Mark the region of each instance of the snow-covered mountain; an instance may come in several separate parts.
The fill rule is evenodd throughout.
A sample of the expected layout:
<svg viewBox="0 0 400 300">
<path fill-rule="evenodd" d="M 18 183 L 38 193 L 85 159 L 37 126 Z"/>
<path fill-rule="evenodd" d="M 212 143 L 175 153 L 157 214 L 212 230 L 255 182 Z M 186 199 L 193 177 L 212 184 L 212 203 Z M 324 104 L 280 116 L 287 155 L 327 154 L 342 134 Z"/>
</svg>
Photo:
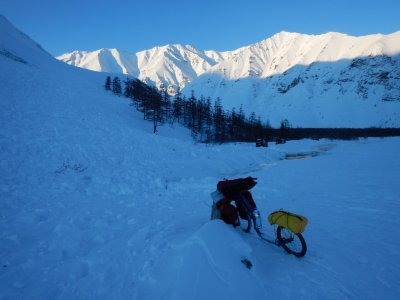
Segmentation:
<svg viewBox="0 0 400 300">
<path fill-rule="evenodd" d="M 191 89 L 197 93 L 214 99 L 220 97 L 225 108 L 239 107 L 242 103 L 246 113 L 255 112 L 262 116 L 264 120 L 269 120 L 273 126 L 278 126 L 281 121 L 287 119 L 293 126 L 312 127 L 400 127 L 400 56 L 392 56 L 382 55 L 377 56 L 360 57 L 332 62 L 316 62 L 309 65 L 297 65 L 281 74 L 274 75 L 264 78 L 247 77 L 242 79 L 228 80 L 217 71 L 211 74 L 204 74 L 186 88 L 184 92 L 189 95 Z"/>
<path fill-rule="evenodd" d="M 247 113 L 256 112 L 265 120 L 276 126 L 286 118 L 293 126 L 327 127 L 341 127 L 400 126 L 400 31 L 387 35 L 380 34 L 358 37 L 332 32 L 320 35 L 310 35 L 285 32 L 281 32 L 261 42 L 232 51 L 221 52 L 213 51 L 200 51 L 190 46 L 170 45 L 155 48 L 135 54 L 130 54 L 113 49 L 104 49 L 93 52 L 83 52 L 77 51 L 57 57 L 69 64 L 98 71 L 130 74 L 148 83 L 166 87 L 172 94 L 179 86 L 188 96 L 193 89 L 197 95 L 201 95 L 215 99 L 220 97 L 224 106 L 229 109 L 242 105 Z"/>
<path fill-rule="evenodd" d="M 0 15 L 0 299 L 131 299 L 135 300 L 172 299 L 316 299 L 395 299 L 400 291 L 399 257 L 400 241 L 394 237 L 400 235 L 398 189 L 400 161 L 398 153 L 400 138 L 348 141 L 306 140 L 260 148 L 250 144 L 233 143 L 221 145 L 206 145 L 194 142 L 184 128 L 164 126 L 154 135 L 148 123 L 129 106 L 129 101 L 104 90 L 103 85 L 106 74 L 74 68 L 55 59 Z M 280 248 L 260 240 L 254 232 L 246 233 L 216 220 L 210 221 L 211 193 L 221 178 L 258 177 L 258 183 L 252 192 L 263 219 L 263 230 L 270 238 L 274 237 L 274 228 L 267 223 L 267 213 L 281 208 L 307 216 L 310 222 L 304 236 L 308 244 L 308 253 L 302 260 L 289 255 Z M 292 154 L 319 153 L 315 158 L 288 160 L 280 159 Z M 242 262 L 244 258 L 250 260 L 254 266 L 249 270 Z"/>
<path fill-rule="evenodd" d="M 161 47 L 155 47 L 151 49 L 132 54 L 115 49 L 101 49 L 93 52 L 77 51 L 67 54 L 62 55 L 57 58 L 69 64 L 83 68 L 98 71 L 127 74 L 132 75 L 149 84 L 154 84 L 158 87 L 165 86 L 172 94 L 178 87 L 182 89 L 189 83 L 208 70 L 221 59 L 220 55 L 211 51 L 209 52 L 202 52 L 188 45 L 184 46 L 180 45 L 168 45 Z"/>
<path fill-rule="evenodd" d="M 355 37 L 340 33 L 332 32 L 320 35 L 310 35 L 286 32 L 281 32 L 261 42 L 232 51 L 222 52 L 220 57 L 222 58 L 219 63 L 211 68 L 208 72 L 221 74 L 225 80 L 235 80 L 250 77 L 265 78 L 273 75 L 280 74 L 298 65 L 308 66 L 316 62 L 336 62 L 342 60 L 349 60 L 354 58 L 383 55 L 387 55 L 391 56 L 400 53 L 400 31 L 390 35 L 375 35 Z"/>
</svg>

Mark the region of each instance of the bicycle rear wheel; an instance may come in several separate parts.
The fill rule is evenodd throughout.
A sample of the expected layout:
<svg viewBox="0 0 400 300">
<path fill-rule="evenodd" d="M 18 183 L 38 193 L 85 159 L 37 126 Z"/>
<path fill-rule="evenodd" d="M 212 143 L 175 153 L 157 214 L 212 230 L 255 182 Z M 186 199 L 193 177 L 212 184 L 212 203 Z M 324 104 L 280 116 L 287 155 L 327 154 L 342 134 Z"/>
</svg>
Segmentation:
<svg viewBox="0 0 400 300">
<path fill-rule="evenodd" d="M 295 255 L 297 257 L 302 257 L 306 254 L 307 250 L 306 242 L 301 234 L 296 234 L 285 228 L 280 226 L 278 226 L 276 234 L 279 242 L 280 244 L 284 249 L 287 253 Z"/>
<path fill-rule="evenodd" d="M 252 220 L 250 216 L 247 216 L 247 219 L 240 218 L 240 226 L 243 230 L 244 231 L 248 233 L 248 231 L 249 233 L 252 227 Z"/>
</svg>

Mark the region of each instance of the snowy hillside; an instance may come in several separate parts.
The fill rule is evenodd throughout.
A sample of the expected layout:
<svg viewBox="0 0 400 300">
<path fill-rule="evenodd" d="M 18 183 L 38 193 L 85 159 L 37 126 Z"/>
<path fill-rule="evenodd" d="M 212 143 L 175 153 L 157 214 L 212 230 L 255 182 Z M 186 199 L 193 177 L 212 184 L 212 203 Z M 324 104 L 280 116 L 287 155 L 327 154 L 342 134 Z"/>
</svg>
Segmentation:
<svg viewBox="0 0 400 300">
<path fill-rule="evenodd" d="M 259 43 L 231 51 L 222 52 L 197 50 L 189 46 L 171 45 L 155 48 L 132 55 L 113 49 L 104 49 L 93 52 L 82 52 L 78 51 L 60 56 L 59 59 L 73 65 L 93 70 L 130 74 L 146 82 L 166 87 L 173 93 L 179 86 L 187 96 L 194 90 L 196 94 L 214 99 L 220 97 L 224 106 L 229 109 L 243 105 L 246 113 L 257 112 L 264 121 L 269 120 L 273 126 L 279 126 L 281 121 L 287 119 L 293 126 L 312 127 L 400 127 L 400 31 L 389 35 L 380 34 L 358 37 L 332 32 L 320 35 L 309 35 L 285 32 L 281 32 Z"/>
<path fill-rule="evenodd" d="M 106 74 L 73 68 L 52 58 L 34 42 L 0 16 L 0 299 L 245 299 L 344 299 L 394 299 L 400 291 L 400 243 L 396 238 L 400 233 L 398 184 L 400 163 L 398 152 L 400 138 L 372 139 L 348 142 L 322 140 L 292 142 L 261 149 L 251 144 L 206 145 L 194 143 L 186 129 L 162 126 L 157 135 L 151 134 L 151 124 L 143 122 L 141 114 L 136 114 L 125 98 L 115 96 L 102 89 Z M 304 235 L 308 245 L 308 253 L 302 260 L 289 255 L 281 249 L 262 242 L 254 233 L 246 234 L 217 221 L 209 221 L 211 194 L 220 179 L 245 176 L 258 177 L 258 184 L 252 191 L 263 217 L 265 233 L 273 235 L 274 231 L 266 222 L 267 213 L 282 208 L 306 215 L 311 222 Z M 318 153 L 317 157 L 295 160 L 283 160 L 286 154 L 310 151 Z M 240 262 L 245 257 L 253 263 L 253 269 L 248 269 Z"/>
<path fill-rule="evenodd" d="M 35 42 L 29 37 L 15 28 L 10 24 L 6 18 L 0 15 L 0 58 L 7 58 L 20 63 L 33 65 L 40 64 L 45 65 L 51 63 L 55 61 L 50 54 L 45 51 L 40 45 Z M 4 73 L 3 69 L 1 73 Z"/>
<path fill-rule="evenodd" d="M 300 65 L 286 71 L 282 74 L 271 76 L 263 79 L 255 78 L 248 78 L 233 80 L 227 80 L 219 74 L 205 74 L 188 86 L 184 91 L 186 95 L 190 95 L 190 91 L 194 90 L 198 94 L 215 99 L 220 97 L 224 106 L 228 109 L 242 105 L 247 113 L 255 112 L 276 127 L 286 118 L 293 127 L 344 127 L 353 128 L 376 127 L 400 127 L 400 56 L 393 57 L 382 55 L 382 56 L 359 58 L 331 63 L 327 62 L 317 62 L 307 66 Z"/>
</svg>

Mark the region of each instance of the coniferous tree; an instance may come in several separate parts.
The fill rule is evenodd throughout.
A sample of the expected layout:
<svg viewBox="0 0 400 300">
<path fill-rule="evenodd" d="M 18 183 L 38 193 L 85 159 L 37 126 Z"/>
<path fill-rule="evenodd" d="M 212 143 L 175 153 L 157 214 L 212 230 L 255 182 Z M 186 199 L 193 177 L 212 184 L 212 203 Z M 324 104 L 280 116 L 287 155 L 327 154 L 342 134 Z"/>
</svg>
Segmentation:
<svg viewBox="0 0 400 300">
<path fill-rule="evenodd" d="M 140 106 L 143 99 L 143 93 L 144 85 L 141 83 L 136 79 L 126 79 L 125 81 L 124 96 L 130 98 L 132 102 L 132 105 L 135 106 L 136 110 L 140 111 Z"/>
<path fill-rule="evenodd" d="M 236 140 L 237 138 L 237 130 L 238 132 L 237 123 L 237 115 L 235 107 L 233 107 L 230 113 L 230 124 L 228 128 L 229 128 L 229 133 L 231 141 L 232 140 Z"/>
<path fill-rule="evenodd" d="M 113 81 L 112 82 L 112 92 L 117 95 L 121 95 L 122 93 L 121 82 L 119 78 L 118 77 L 114 77 Z"/>
<path fill-rule="evenodd" d="M 286 119 L 281 121 L 280 130 L 280 137 L 285 139 L 287 138 L 288 130 L 290 127 L 289 121 Z"/>
<path fill-rule="evenodd" d="M 224 113 L 221 102 L 221 99 L 218 97 L 215 102 L 214 107 L 214 111 L 213 115 L 214 121 L 214 126 L 215 136 L 214 140 L 217 142 L 223 142 L 225 139 L 225 120 Z"/>
<path fill-rule="evenodd" d="M 132 80 L 128 78 L 124 81 L 125 86 L 124 84 L 124 96 L 128 98 L 132 98 L 133 92 L 133 80 Z"/>
<path fill-rule="evenodd" d="M 150 87 L 143 83 L 138 80 L 135 80 L 133 84 L 133 97 L 135 100 L 137 108 L 137 110 L 143 113 L 144 117 L 144 120 L 146 117 L 146 111 L 148 106 L 150 94 Z"/>
<path fill-rule="evenodd" d="M 213 121 L 212 110 L 211 99 L 212 98 L 208 97 L 205 102 L 204 109 L 204 128 L 203 126 L 204 135 L 203 140 L 208 143 L 209 141 L 210 143 L 213 139 L 212 135 L 213 131 Z"/>
<path fill-rule="evenodd" d="M 161 92 L 162 102 L 162 106 L 161 108 L 163 117 L 162 115 L 162 117 L 163 121 L 167 122 L 167 121 L 171 120 L 172 112 L 172 105 L 170 96 L 164 88 Z"/>
<path fill-rule="evenodd" d="M 130 81 L 131 81 L 128 77 L 124 82 L 124 84 L 123 95 L 128 98 L 131 98 L 131 90 Z"/>
<path fill-rule="evenodd" d="M 160 123 L 161 124 L 163 119 L 162 118 L 163 114 L 162 113 L 162 96 L 155 87 L 151 87 L 148 94 L 146 111 L 145 114 L 145 118 L 152 121 L 153 123 L 153 133 L 156 133 L 157 129 Z"/>
<path fill-rule="evenodd" d="M 205 107 L 206 103 L 204 98 L 202 95 L 199 100 L 196 101 L 196 115 L 195 120 L 196 124 L 196 128 L 198 136 L 199 141 L 203 140 L 204 127 L 205 119 Z"/>
<path fill-rule="evenodd" d="M 233 139 L 232 122 L 232 117 L 231 112 L 227 111 L 225 111 L 224 116 L 224 125 L 225 131 L 224 129 L 225 136 L 224 141 L 232 141 Z"/>
<path fill-rule="evenodd" d="M 182 93 L 181 95 L 180 89 L 178 86 L 177 92 L 174 97 L 173 103 L 172 106 L 172 122 L 173 124 L 175 120 L 177 120 L 179 124 L 179 122 L 182 116 L 183 106 Z"/>
<path fill-rule="evenodd" d="M 193 137 L 194 136 L 196 136 L 198 132 L 197 123 L 197 114 L 196 116 L 197 110 L 197 101 L 194 95 L 194 91 L 192 90 L 191 92 L 191 96 L 188 100 L 188 111 L 189 115 L 188 122 L 188 127 L 191 129 Z"/>
<path fill-rule="evenodd" d="M 105 83 L 104 87 L 105 85 L 105 90 L 111 90 L 111 78 L 112 77 L 108 76 L 107 75 Z"/>
<path fill-rule="evenodd" d="M 179 89 L 176 94 L 172 103 L 168 94 L 165 89 L 158 90 L 154 87 L 151 87 L 136 79 L 126 79 L 124 82 L 124 96 L 130 98 L 138 111 L 142 112 L 145 119 L 153 122 L 153 132 L 156 133 L 158 126 L 163 123 L 169 121 L 173 123 L 175 120 L 187 127 L 191 130 L 193 137 L 202 142 L 216 142 L 220 143 L 228 141 L 254 141 L 258 138 L 264 138 L 270 135 L 274 132 L 269 123 L 263 124 L 259 116 L 257 119 L 255 113 L 251 114 L 249 119 L 246 119 L 242 105 L 237 113 L 234 107 L 230 112 L 224 110 L 221 103 L 221 99 L 217 98 L 213 108 L 211 104 L 211 98 L 206 99 L 202 96 L 198 100 L 194 95 L 193 90 L 189 99 L 182 96 Z M 121 83 L 118 77 L 114 77 L 113 81 L 110 77 L 106 81 L 105 86 L 109 85 L 111 80 L 111 90 L 118 95 L 122 95 Z M 285 136 L 287 130 L 290 126 L 288 120 L 283 120 L 279 131 L 281 136 Z"/>
<path fill-rule="evenodd" d="M 263 139 L 265 136 L 265 127 L 263 125 L 260 117 L 258 117 L 255 124 L 255 139 Z"/>
</svg>

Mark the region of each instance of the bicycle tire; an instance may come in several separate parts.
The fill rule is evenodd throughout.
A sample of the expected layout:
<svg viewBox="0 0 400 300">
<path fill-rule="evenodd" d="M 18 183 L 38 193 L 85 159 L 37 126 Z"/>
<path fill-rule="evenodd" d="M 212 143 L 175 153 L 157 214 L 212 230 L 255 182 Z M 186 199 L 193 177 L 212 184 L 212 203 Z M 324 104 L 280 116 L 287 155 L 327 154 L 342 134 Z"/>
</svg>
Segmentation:
<svg viewBox="0 0 400 300">
<path fill-rule="evenodd" d="M 307 250 L 307 246 L 305 241 L 302 235 L 300 234 L 296 234 L 285 228 L 280 226 L 278 226 L 276 233 L 278 240 L 283 248 L 287 253 L 292 254 L 299 258 L 304 256 L 306 254 Z M 288 239 L 292 241 L 287 242 Z"/>
<path fill-rule="evenodd" d="M 249 233 L 252 227 L 252 220 L 250 216 L 248 214 L 247 219 L 240 218 L 240 226 L 244 232 Z"/>
</svg>

